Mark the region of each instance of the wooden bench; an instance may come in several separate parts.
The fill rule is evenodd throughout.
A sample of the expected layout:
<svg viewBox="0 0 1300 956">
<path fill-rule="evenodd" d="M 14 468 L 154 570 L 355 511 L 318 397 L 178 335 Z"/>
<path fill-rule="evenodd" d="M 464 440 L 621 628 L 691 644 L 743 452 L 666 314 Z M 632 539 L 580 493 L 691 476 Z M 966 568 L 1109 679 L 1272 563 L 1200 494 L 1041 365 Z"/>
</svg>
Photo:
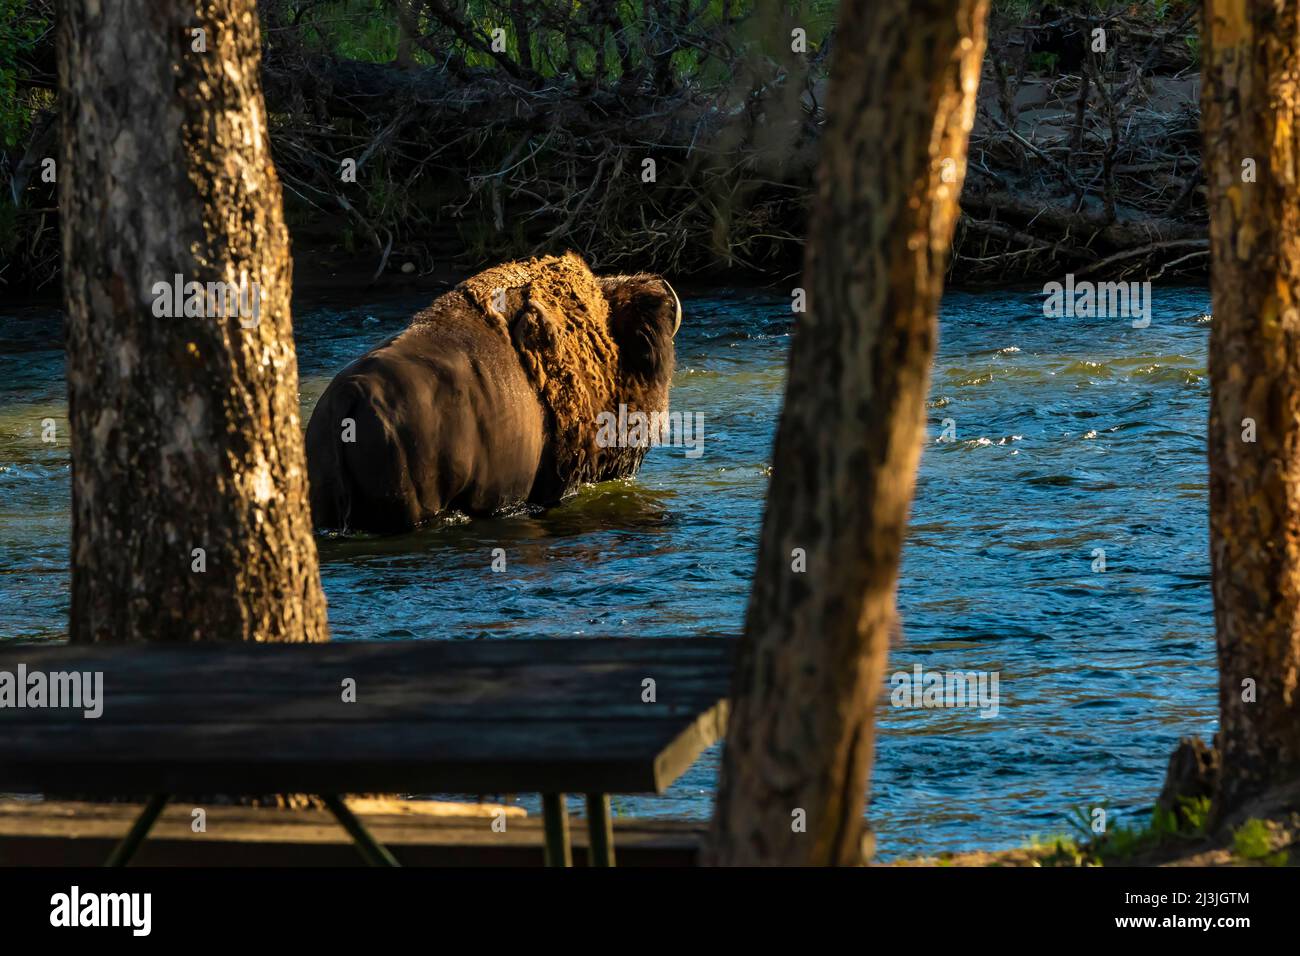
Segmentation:
<svg viewBox="0 0 1300 956">
<path fill-rule="evenodd" d="M 360 861 L 354 843 L 325 809 L 240 806 L 204 804 L 204 828 L 195 833 L 193 811 L 198 805 L 172 802 L 167 805 L 132 859 L 132 865 L 176 867 L 351 866 Z M 405 866 L 478 867 L 534 867 L 545 861 L 543 821 L 539 815 L 526 815 L 518 805 L 510 806 L 511 815 L 494 828 L 490 803 L 476 807 L 474 815 L 422 812 L 427 801 L 401 801 L 402 812 L 376 811 L 365 801 L 346 800 L 371 836 Z M 12 798 L 0 800 L 0 866 L 83 867 L 103 864 L 142 811 L 141 803 L 100 803 Z M 615 816 L 612 822 L 620 867 L 696 866 L 710 822 L 706 820 L 668 820 Z M 591 863 L 586 826 L 573 826 L 573 863 L 578 866 Z"/>
<path fill-rule="evenodd" d="M 689 639 L 585 639 L 331 643 L 322 645 L 14 646 L 0 648 L 0 674 L 45 674 L 102 674 L 102 717 L 88 720 L 78 708 L 0 706 L 0 792 L 110 796 L 153 795 L 109 860 L 113 866 L 128 863 L 172 795 L 318 793 L 370 864 L 397 864 L 339 796 L 345 793 L 541 793 L 547 864 L 572 865 L 565 792 L 586 793 L 591 864 L 614 864 L 609 793 L 662 793 L 724 731 L 734 640 L 706 637 Z"/>
</svg>

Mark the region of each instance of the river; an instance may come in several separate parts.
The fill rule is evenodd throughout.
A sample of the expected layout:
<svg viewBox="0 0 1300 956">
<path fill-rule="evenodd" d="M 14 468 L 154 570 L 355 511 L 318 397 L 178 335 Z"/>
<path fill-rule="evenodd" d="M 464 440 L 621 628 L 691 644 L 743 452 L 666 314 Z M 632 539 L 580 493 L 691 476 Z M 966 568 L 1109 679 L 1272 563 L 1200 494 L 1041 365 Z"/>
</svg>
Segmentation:
<svg viewBox="0 0 1300 956">
<path fill-rule="evenodd" d="M 1131 820 L 1151 806 L 1178 736 L 1214 732 L 1216 703 L 1204 440 L 1209 388 L 1206 370 L 1209 294 L 1202 288 L 1156 288 L 1151 326 L 1141 330 L 1118 318 L 1045 318 L 1036 291 L 951 292 L 943 299 L 941 340 L 928 410 L 929 430 L 899 590 L 904 639 L 892 650 L 889 671 L 985 671 L 999 675 L 999 713 L 983 717 L 977 709 L 892 708 L 884 693 L 870 810 L 882 856 L 1023 845 L 1031 836 L 1066 832 L 1072 808 L 1103 805 Z M 771 440 L 780 406 L 791 323 L 790 300 L 763 292 L 725 290 L 685 297 L 673 408 L 704 416 L 703 453 L 661 446 L 651 452 L 638 478 L 590 488 L 551 512 L 439 526 L 399 537 L 323 537 L 320 546 L 332 631 L 337 640 L 467 640 L 556 635 L 676 636 L 740 630 L 767 482 Z M 69 469 L 59 317 L 52 309 L 0 308 L 0 640 L 56 641 L 65 634 L 68 599 Z M 428 297 L 402 296 L 344 308 L 306 300 L 295 305 L 304 421 L 331 376 L 370 345 L 397 330 Z M 663 797 L 614 797 L 617 813 L 701 819 L 710 814 L 719 750 L 715 746 Z M 505 548 L 508 572 L 492 573 L 492 549 Z M 45 418 L 57 419 L 58 442 L 40 441 Z M 943 440 L 946 418 L 955 426 L 955 440 Z"/>
</svg>

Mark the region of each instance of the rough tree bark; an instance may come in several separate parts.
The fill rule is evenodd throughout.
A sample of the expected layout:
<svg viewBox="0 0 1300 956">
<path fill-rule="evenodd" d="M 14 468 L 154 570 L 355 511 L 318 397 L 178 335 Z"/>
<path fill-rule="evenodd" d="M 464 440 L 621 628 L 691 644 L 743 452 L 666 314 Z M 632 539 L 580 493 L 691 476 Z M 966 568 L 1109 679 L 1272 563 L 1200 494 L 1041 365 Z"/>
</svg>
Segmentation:
<svg viewBox="0 0 1300 956">
<path fill-rule="evenodd" d="M 279 185 L 270 157 L 261 85 L 258 25 L 253 0 L 63 0 L 58 37 L 63 152 L 60 167 L 73 506 L 71 639 L 75 641 L 326 640 L 326 614 L 308 512 L 296 361 L 290 318 L 291 267 Z M 180 274 L 184 281 L 241 283 L 261 292 L 260 322 L 248 329 L 252 316 L 156 318 L 153 287 Z M 200 29 L 207 52 L 193 50 Z"/>
<path fill-rule="evenodd" d="M 1217 811 L 1221 817 L 1275 783 L 1300 777 L 1300 442 L 1300 156 L 1300 3 L 1255 3 L 1244 0 L 1207 0 L 1204 8 L 1202 116 L 1211 225 L 1213 321 L 1210 342 L 1211 407 L 1209 437 L 1211 550 L 1219 669 L 1220 763 Z"/>
<path fill-rule="evenodd" d="M 794 336 L 785 403 L 775 444 L 774 466 L 738 668 L 716 812 L 712 856 L 718 864 L 859 864 L 864 806 L 873 748 L 873 715 L 895 615 L 897 569 L 924 431 L 924 404 L 937 331 L 936 315 L 962 181 L 984 46 L 987 0 L 845 0 L 841 9 L 827 103 L 828 119 L 805 266 L 808 306 Z M 806 813 L 806 833 L 794 826 L 799 811 Z M 799 554 L 806 555 L 806 572 L 795 570 Z"/>
</svg>

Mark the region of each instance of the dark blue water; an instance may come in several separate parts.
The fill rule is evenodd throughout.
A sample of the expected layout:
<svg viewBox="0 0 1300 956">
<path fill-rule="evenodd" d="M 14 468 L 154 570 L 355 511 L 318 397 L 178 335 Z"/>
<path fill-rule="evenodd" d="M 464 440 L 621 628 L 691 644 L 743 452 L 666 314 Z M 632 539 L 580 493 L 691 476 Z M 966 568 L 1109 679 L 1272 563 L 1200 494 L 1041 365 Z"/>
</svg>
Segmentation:
<svg viewBox="0 0 1300 956">
<path fill-rule="evenodd" d="M 892 653 L 890 670 L 996 671 L 1000 679 L 1000 714 L 985 720 L 973 709 L 882 709 L 871 811 L 882 855 L 1021 845 L 1032 836 L 1064 831 L 1072 808 L 1105 804 L 1124 815 L 1148 808 L 1160 785 L 1168 753 L 1181 734 L 1213 732 L 1215 699 L 1204 450 L 1208 292 L 1198 289 L 1156 289 L 1152 325 L 1139 331 L 1123 319 L 1046 319 L 1032 293 L 948 294 L 929 410 L 930 428 L 900 587 L 904 640 Z M 740 629 L 752 569 L 790 329 L 789 298 L 730 291 L 686 300 L 673 407 L 705 416 L 704 454 L 689 459 L 681 448 L 656 448 L 637 479 L 597 486 L 546 514 L 450 524 L 395 538 L 321 538 L 322 572 L 335 639 L 458 640 L 556 635 L 678 635 Z M 48 311 L 3 311 L 0 329 L 0 639 L 60 640 L 67 612 L 68 462 L 58 317 Z M 405 298 L 342 309 L 298 303 L 297 333 L 305 420 L 328 379 L 349 360 L 400 327 L 425 300 Z M 663 797 L 615 797 L 620 812 L 698 818 L 710 814 L 718 754 L 715 747 Z M 41 443 L 41 420 L 57 418 L 61 442 Z M 491 572 L 493 548 L 507 550 L 507 572 Z M 939 441 L 945 418 L 955 422 L 956 441 Z M 1105 549 L 1106 572 L 1093 572 L 1095 549 Z"/>
</svg>

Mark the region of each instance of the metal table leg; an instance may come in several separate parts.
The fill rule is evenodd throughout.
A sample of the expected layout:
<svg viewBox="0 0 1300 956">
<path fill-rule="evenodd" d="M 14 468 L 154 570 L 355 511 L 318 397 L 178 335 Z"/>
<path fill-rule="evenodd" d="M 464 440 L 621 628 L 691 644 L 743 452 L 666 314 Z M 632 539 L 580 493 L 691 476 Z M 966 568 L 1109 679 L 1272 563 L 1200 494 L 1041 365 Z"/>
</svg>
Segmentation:
<svg viewBox="0 0 1300 956">
<path fill-rule="evenodd" d="M 568 818 L 565 806 L 565 795 L 561 793 L 542 794 L 543 813 L 545 837 L 545 864 L 549 867 L 572 867 Z"/>
<path fill-rule="evenodd" d="M 156 794 L 150 798 L 129 831 L 112 852 L 104 865 L 108 867 L 125 867 L 147 836 L 150 830 L 168 801 L 168 794 Z"/>
<path fill-rule="evenodd" d="M 614 849 L 609 795 L 604 793 L 594 793 L 586 795 L 589 836 L 589 865 L 593 867 L 614 867 Z"/>
<path fill-rule="evenodd" d="M 361 822 L 352 812 L 338 795 L 327 795 L 322 794 L 321 798 L 354 842 L 367 865 L 374 866 L 401 867 L 401 865 L 391 853 L 371 835 Z"/>
</svg>

